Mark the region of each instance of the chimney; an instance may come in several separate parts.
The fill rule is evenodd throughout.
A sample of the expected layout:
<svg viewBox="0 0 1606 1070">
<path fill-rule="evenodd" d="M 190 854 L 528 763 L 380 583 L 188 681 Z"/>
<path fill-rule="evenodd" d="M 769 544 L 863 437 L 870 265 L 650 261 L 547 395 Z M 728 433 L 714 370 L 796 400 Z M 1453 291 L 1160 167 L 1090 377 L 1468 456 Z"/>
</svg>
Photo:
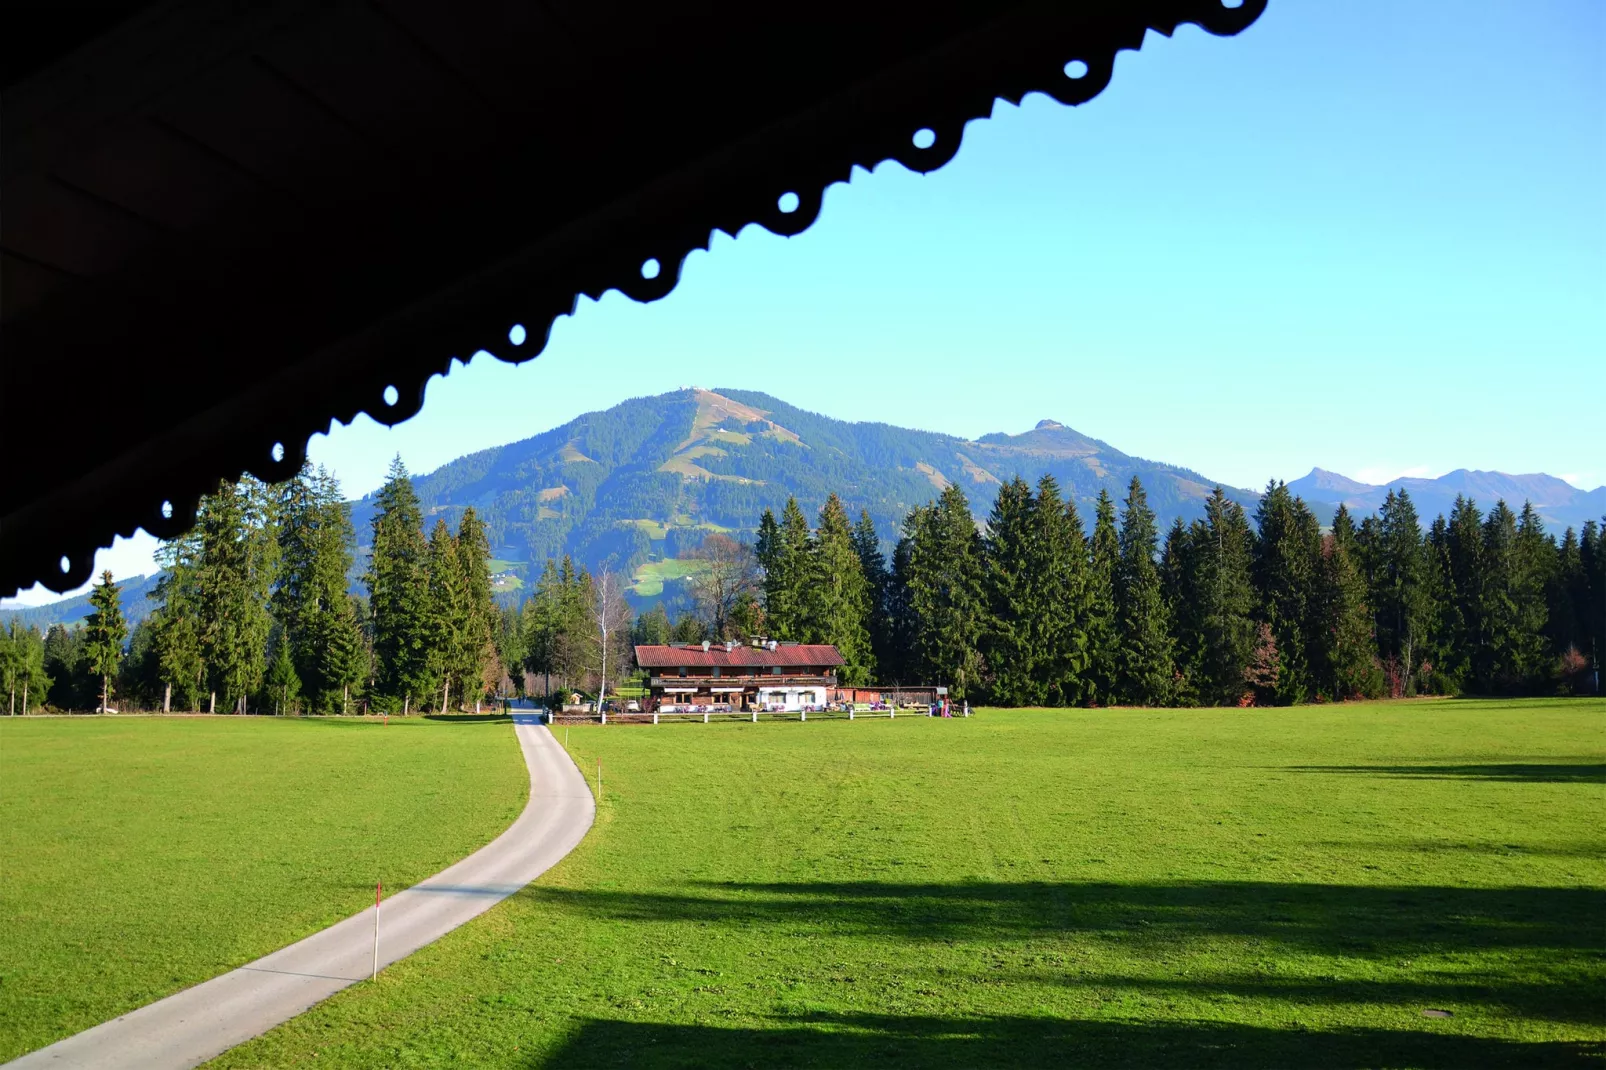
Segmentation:
<svg viewBox="0 0 1606 1070">
<path fill-rule="evenodd" d="M 703 652 L 707 653 L 710 649 L 711 643 L 707 640 L 703 640 L 701 646 Z"/>
</svg>

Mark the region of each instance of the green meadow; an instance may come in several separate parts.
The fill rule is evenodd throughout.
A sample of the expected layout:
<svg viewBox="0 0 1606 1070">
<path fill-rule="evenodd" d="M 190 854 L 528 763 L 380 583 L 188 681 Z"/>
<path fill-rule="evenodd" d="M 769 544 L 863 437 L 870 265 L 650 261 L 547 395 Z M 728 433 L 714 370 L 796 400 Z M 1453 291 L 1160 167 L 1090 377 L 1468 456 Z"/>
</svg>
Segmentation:
<svg viewBox="0 0 1606 1070">
<path fill-rule="evenodd" d="M 0 1028 L 0 1062 L 111 1018 L 293 942 L 372 903 L 376 878 L 393 890 L 418 882 L 494 838 L 516 817 L 528 797 L 528 775 L 507 721 L 347 720 L 210 717 L 160 718 L 0 718 Z"/>
<path fill-rule="evenodd" d="M 427 949 L 217 1061 L 216 1066 L 766 1067 L 795 1066 L 1517 1067 L 1601 1065 L 1606 1021 L 1606 702 L 1541 700 L 1408 702 L 1269 710 L 983 711 L 973 718 L 574 727 L 568 745 L 589 775 L 601 760 L 605 790 L 596 826 L 577 850 L 539 882 Z"/>
</svg>

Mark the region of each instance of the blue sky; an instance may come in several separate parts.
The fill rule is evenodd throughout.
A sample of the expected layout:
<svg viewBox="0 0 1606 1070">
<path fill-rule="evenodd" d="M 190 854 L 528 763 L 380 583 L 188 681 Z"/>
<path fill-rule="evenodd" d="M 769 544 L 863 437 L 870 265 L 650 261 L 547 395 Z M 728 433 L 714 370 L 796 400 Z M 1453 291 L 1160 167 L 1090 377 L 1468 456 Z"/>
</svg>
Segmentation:
<svg viewBox="0 0 1606 1070">
<path fill-rule="evenodd" d="M 1238 38 L 1216 39 L 1190 26 L 1120 56 L 1110 88 L 1079 109 L 1037 95 L 968 126 L 958 158 L 928 177 L 888 164 L 829 190 L 816 226 L 789 240 L 752 228 L 690 256 L 676 292 L 647 306 L 612 293 L 558 322 L 542 357 L 517 368 L 482 356 L 431 383 L 423 414 L 393 430 L 362 417 L 311 445 L 353 496 L 375 489 L 396 452 L 418 473 L 467 452 L 524 437 L 626 398 L 691 385 L 755 388 L 838 418 L 882 421 L 972 436 L 1056 419 L 1134 454 L 1187 465 L 1226 483 L 1254 487 L 1323 467 L 1373 482 L 1464 467 L 1556 474 L 1589 488 L 1606 477 L 1606 3 L 1346 0 L 1342 5 L 1275 0 L 1261 20 Z M 151 540 L 140 536 L 103 556 L 119 576 L 148 571 Z"/>
</svg>

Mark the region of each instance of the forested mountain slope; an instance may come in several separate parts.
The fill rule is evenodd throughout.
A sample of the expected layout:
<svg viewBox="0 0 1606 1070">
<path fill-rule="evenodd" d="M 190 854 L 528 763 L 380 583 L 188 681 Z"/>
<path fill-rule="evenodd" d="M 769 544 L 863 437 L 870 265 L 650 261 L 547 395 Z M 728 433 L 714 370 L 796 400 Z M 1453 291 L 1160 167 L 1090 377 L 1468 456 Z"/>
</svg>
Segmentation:
<svg viewBox="0 0 1606 1070">
<path fill-rule="evenodd" d="M 415 480 L 426 513 L 444 515 L 451 524 L 463 508 L 471 505 L 485 518 L 496 556 L 508 561 L 536 561 L 567 551 L 589 566 L 606 565 L 628 571 L 645 560 L 676 557 L 714 530 L 751 534 L 766 507 L 779 512 L 790 495 L 812 516 L 832 491 L 841 496 L 852 514 L 867 508 L 885 540 L 894 540 L 905 515 L 953 481 L 964 489 L 978 518 L 985 517 L 1000 482 L 1018 474 L 1030 480 L 1051 472 L 1091 521 L 1091 503 L 1102 486 L 1119 498 L 1132 474 L 1141 477 L 1162 523 L 1197 515 L 1214 482 L 1191 470 L 1136 458 L 1049 420 L 1019 435 L 993 434 L 978 441 L 877 423 L 849 423 L 802 410 L 760 392 L 690 389 L 653 397 L 633 399 L 522 441 L 469 455 Z M 372 503 L 357 502 L 356 529 L 365 538 Z M 1230 495 L 1252 508 L 1256 492 L 1229 488 Z"/>
</svg>

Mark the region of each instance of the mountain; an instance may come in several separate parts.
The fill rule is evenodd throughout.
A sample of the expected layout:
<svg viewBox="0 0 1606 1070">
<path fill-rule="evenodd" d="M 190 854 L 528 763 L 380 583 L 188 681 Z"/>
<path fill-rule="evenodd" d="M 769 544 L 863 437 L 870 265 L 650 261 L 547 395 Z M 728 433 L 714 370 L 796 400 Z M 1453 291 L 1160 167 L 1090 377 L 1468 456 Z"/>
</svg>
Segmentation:
<svg viewBox="0 0 1606 1070">
<path fill-rule="evenodd" d="M 866 508 L 885 541 L 894 541 L 905 514 L 955 481 L 964 490 L 978 519 L 986 517 L 999 484 L 1018 474 L 1031 481 L 1051 472 L 1091 526 L 1093 501 L 1102 487 L 1120 499 L 1132 474 L 1141 477 L 1162 525 L 1198 515 L 1215 482 L 1192 470 L 1136 458 L 1048 419 L 1022 434 L 990 434 L 977 441 L 879 423 L 848 423 L 799 409 L 766 394 L 734 389 L 688 390 L 627 401 L 518 442 L 468 455 L 414 481 L 426 514 L 455 524 L 465 506 L 473 506 L 484 519 L 504 573 L 503 590 L 528 577 L 527 563 L 568 552 L 590 567 L 609 567 L 637 574 L 639 594 L 649 595 L 665 570 L 652 564 L 680 557 L 713 531 L 751 536 L 765 507 L 780 512 L 788 496 L 795 496 L 812 521 L 829 493 L 838 492 L 853 515 Z M 357 503 L 354 517 L 361 540 L 368 538 L 373 497 Z M 1257 493 L 1229 487 L 1230 495 L 1252 509 Z"/>
<path fill-rule="evenodd" d="M 1371 513 L 1381 505 L 1390 490 L 1407 490 L 1425 527 L 1440 513 L 1448 516 L 1458 494 L 1474 499 L 1484 512 L 1499 499 L 1518 510 L 1524 501 L 1531 501 L 1550 530 L 1559 533 L 1568 526 L 1579 528 L 1588 519 L 1600 519 L 1606 512 L 1606 485 L 1585 492 L 1558 478 L 1543 474 L 1508 475 L 1503 473 L 1460 469 L 1434 479 L 1405 477 L 1380 485 L 1362 483 L 1316 467 L 1307 475 L 1288 484 L 1290 490 L 1314 505 L 1321 502 L 1329 507 L 1325 512 L 1341 503 L 1357 514 Z"/>
</svg>

